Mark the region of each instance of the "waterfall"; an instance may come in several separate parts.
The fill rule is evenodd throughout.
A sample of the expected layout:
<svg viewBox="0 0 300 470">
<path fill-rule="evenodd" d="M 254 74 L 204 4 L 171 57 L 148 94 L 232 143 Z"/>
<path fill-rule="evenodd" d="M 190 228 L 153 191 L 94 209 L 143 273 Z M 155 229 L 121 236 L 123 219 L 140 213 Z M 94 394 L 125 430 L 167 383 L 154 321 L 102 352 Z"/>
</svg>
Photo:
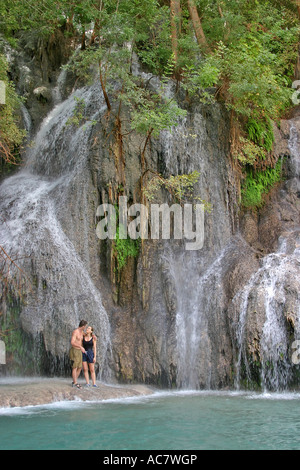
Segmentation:
<svg viewBox="0 0 300 470">
<path fill-rule="evenodd" d="M 24 125 L 24 127 L 28 135 L 30 136 L 31 131 L 32 127 L 32 121 L 29 113 L 27 109 L 23 103 L 21 105 L 21 111 L 23 119 Z"/>
<path fill-rule="evenodd" d="M 47 360 L 40 370 L 49 372 L 53 362 L 52 372 L 65 368 L 71 333 L 81 319 L 87 319 L 99 337 L 98 352 L 100 371 L 107 377 L 112 362 L 116 372 L 128 366 L 131 376 L 144 380 L 163 380 L 167 385 L 177 381 L 178 388 L 199 389 L 216 389 L 232 386 L 234 379 L 236 388 L 260 383 L 264 389 L 283 389 L 294 383 L 298 373 L 291 361 L 295 341 L 300 340 L 299 283 L 299 224 L 289 222 L 284 226 L 277 251 L 258 260 L 254 249 L 236 231 L 234 201 L 234 179 L 227 155 L 228 129 L 220 106 L 211 107 L 208 118 L 200 105 L 187 115 L 172 132 L 163 131 L 159 139 L 153 143 L 150 160 L 165 177 L 198 171 L 201 175 L 196 187 L 197 195 L 212 205 L 212 212 L 205 214 L 203 249 L 195 252 L 185 251 L 184 243 L 176 241 L 149 244 L 149 272 L 141 264 L 137 274 L 137 291 L 143 301 L 143 307 L 135 298 L 132 310 L 114 305 L 109 298 L 111 326 L 100 289 L 108 289 L 103 270 L 111 267 L 104 247 L 97 238 L 95 230 L 95 213 L 100 201 L 99 190 L 104 200 L 106 187 L 115 176 L 115 163 L 102 143 L 100 129 L 108 136 L 110 129 L 104 119 L 106 107 L 99 84 L 81 88 L 63 101 L 66 74 L 62 72 L 53 91 L 55 105 L 43 121 L 35 135 L 30 135 L 23 166 L 15 175 L 4 180 L 0 187 L 0 206 L 1 214 L 0 243 L 21 267 L 30 284 L 26 291 L 18 312 L 21 328 L 31 343 L 40 343 Z M 289 145 L 291 181 L 278 194 L 284 204 L 290 198 L 290 204 L 297 208 L 295 201 L 299 192 L 299 135 L 296 124 L 292 122 Z M 140 173 L 137 139 L 134 135 L 126 148 L 126 170 L 128 174 L 135 165 L 130 190 L 134 193 Z M 81 117 L 77 125 L 71 124 L 79 104 Z M 25 108 L 23 114 L 29 131 L 33 129 Z M 286 218 L 282 210 L 281 221 Z"/>
<path fill-rule="evenodd" d="M 165 254 L 176 297 L 176 314 L 175 318 L 176 342 L 177 386 L 181 388 L 217 388 L 228 385 L 227 379 L 231 376 L 236 389 L 261 386 L 265 390 L 284 390 L 298 382 L 297 365 L 292 362 L 293 349 L 300 337 L 300 266 L 299 255 L 300 239 L 299 216 L 283 230 L 276 251 L 258 261 L 252 247 L 238 234 L 228 234 L 229 216 L 222 192 L 225 188 L 220 177 L 225 170 L 216 168 L 219 162 L 213 167 L 206 157 L 205 128 L 198 115 L 183 120 L 174 134 L 164 132 L 163 146 L 167 170 L 172 174 L 198 169 L 201 174 L 199 187 L 202 191 L 202 197 L 212 203 L 212 214 L 205 217 L 205 247 L 200 253 L 186 253 L 183 249 L 168 247 Z M 296 207 L 292 198 L 297 198 L 299 183 L 299 132 L 291 122 L 289 146 L 291 154 L 289 165 L 291 178 L 279 194 L 284 208 L 287 200 Z M 207 180 L 214 183 L 210 187 L 206 184 Z"/>
<path fill-rule="evenodd" d="M 215 285 L 220 286 L 220 280 L 219 276 L 221 272 L 218 268 L 221 257 L 203 274 L 197 276 L 197 272 L 199 268 L 197 257 L 192 254 L 188 254 L 184 253 L 174 261 L 173 268 L 173 274 L 178 302 L 176 318 L 177 358 L 177 387 L 187 389 L 196 389 L 200 386 L 207 389 L 211 387 L 211 371 L 212 367 L 211 363 L 212 347 L 211 340 L 208 329 L 209 315 L 209 300 L 213 300 L 209 296 L 210 286 Z"/>
<path fill-rule="evenodd" d="M 52 92 L 52 96 L 54 104 L 55 105 L 59 104 L 62 100 L 62 95 L 67 77 L 67 73 L 68 73 L 66 68 L 62 68 L 62 69 L 57 79 L 56 85 L 53 89 Z"/>
<path fill-rule="evenodd" d="M 294 347 L 300 339 L 300 230 L 299 219 L 279 237 L 277 251 L 266 256 L 262 259 L 260 269 L 254 273 L 246 285 L 233 299 L 231 307 L 237 319 L 234 329 L 237 351 L 235 385 L 238 390 L 241 386 L 260 381 L 262 390 L 285 390 L 297 382 L 297 364 L 292 361 Z M 289 142 L 290 158 L 289 165 L 290 179 L 286 184 L 287 189 L 292 188 L 294 194 L 298 194 L 300 171 L 300 157 L 299 132 L 294 122 L 291 120 Z"/>
<path fill-rule="evenodd" d="M 89 246 L 95 244 L 94 252 L 97 252 L 97 238 L 86 219 L 93 214 L 98 203 L 96 191 L 91 182 L 91 177 L 87 165 L 90 138 L 93 120 L 99 118 L 105 107 L 99 87 L 96 85 L 78 90 L 62 103 L 59 99 L 60 93 L 56 93 L 56 105 L 44 120 L 30 143 L 26 152 L 24 166 L 13 176 L 6 179 L 0 187 L 0 208 L 1 214 L 0 243 L 10 255 L 14 257 L 30 281 L 31 286 L 24 300 L 20 315 L 22 329 L 33 337 L 37 343 L 42 336 L 46 352 L 51 355 L 53 361 L 63 361 L 68 352 L 72 330 L 77 327 L 81 319 L 85 319 L 93 326 L 98 338 L 98 360 L 101 373 L 108 374 L 107 364 L 110 347 L 110 326 L 108 316 L 103 305 L 100 290 L 96 287 L 90 267 L 96 262 L 89 253 Z M 85 121 L 77 127 L 68 125 L 68 121 L 73 115 L 76 104 L 75 96 L 85 102 Z M 62 74 L 57 92 L 64 77 Z"/>
<path fill-rule="evenodd" d="M 175 330 L 177 377 L 177 387 L 187 389 L 202 389 L 217 388 L 226 383 L 227 366 L 223 364 L 223 348 L 229 351 L 224 303 L 225 295 L 222 279 L 228 265 L 229 254 L 235 244 L 235 240 L 231 242 L 231 215 L 228 210 L 227 187 L 228 170 L 223 153 L 227 150 L 218 144 L 226 130 L 213 124 L 221 121 L 220 107 L 211 108 L 211 121 L 205 119 L 201 106 L 181 120 L 172 131 L 162 131 L 160 139 L 166 174 L 174 175 L 198 171 L 200 176 L 195 188 L 197 194 L 212 205 L 212 212 L 205 215 L 204 249 L 190 253 L 184 250 L 184 246 L 168 245 L 164 255 L 167 261 L 176 299 Z M 214 152 L 210 150 L 214 145 Z"/>
<path fill-rule="evenodd" d="M 290 333 L 287 327 L 289 313 L 293 315 L 294 339 L 300 339 L 299 321 L 300 317 L 300 297 L 299 292 L 295 292 L 295 300 L 290 313 L 286 297 L 286 293 L 293 281 L 299 279 L 299 256 L 300 230 L 285 236 L 282 240 L 278 252 L 267 256 L 263 261 L 262 267 L 254 274 L 246 286 L 233 300 L 233 304 L 239 312 L 239 320 L 236 332 L 238 351 L 238 358 L 236 364 L 236 380 L 235 384 L 238 390 L 241 386 L 242 375 L 246 376 L 247 381 L 251 381 L 251 366 L 250 361 L 260 363 L 261 387 L 265 390 L 283 390 L 287 388 L 292 380 L 291 343 Z M 263 312 L 263 325 L 257 325 L 257 335 L 252 338 L 248 330 L 248 323 L 258 322 L 258 313 L 261 317 Z M 248 357 L 249 348 L 253 357 Z"/>
<path fill-rule="evenodd" d="M 177 384 L 178 388 L 191 389 L 196 389 L 200 380 L 204 380 L 206 389 L 209 385 L 209 381 L 206 376 L 207 369 L 206 364 L 209 360 L 209 349 L 206 320 L 204 312 L 199 309 L 199 294 L 198 285 L 199 281 L 196 274 L 197 270 L 197 261 L 195 255 L 188 253 L 181 253 L 177 256 L 169 249 L 165 255 L 174 285 L 176 294 L 177 304 L 176 318 L 177 368 Z"/>
<path fill-rule="evenodd" d="M 185 389 L 214 389 L 227 385 L 227 378 L 230 373 L 230 341 L 228 333 L 226 314 L 226 296 L 225 279 L 237 261 L 238 254 L 247 248 L 245 242 L 239 237 L 233 237 L 214 259 L 208 260 L 196 253 L 189 253 L 179 250 L 175 251 L 168 248 L 164 255 L 167 259 L 176 295 L 176 333 L 177 359 L 177 387 Z M 229 356 L 227 361 L 224 357 Z"/>
</svg>

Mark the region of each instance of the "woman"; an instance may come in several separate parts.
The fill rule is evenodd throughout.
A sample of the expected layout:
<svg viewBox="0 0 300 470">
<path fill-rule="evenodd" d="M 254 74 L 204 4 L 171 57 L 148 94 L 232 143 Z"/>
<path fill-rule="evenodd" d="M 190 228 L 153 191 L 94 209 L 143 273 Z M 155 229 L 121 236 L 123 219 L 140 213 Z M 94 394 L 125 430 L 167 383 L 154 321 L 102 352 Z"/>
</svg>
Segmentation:
<svg viewBox="0 0 300 470">
<path fill-rule="evenodd" d="M 91 378 L 93 383 L 93 387 L 97 387 L 96 382 L 95 366 L 96 358 L 96 337 L 93 333 L 93 328 L 90 326 L 88 326 L 85 332 L 82 345 L 86 352 L 82 354 L 83 370 L 86 382 L 86 386 L 90 387 L 89 378 L 89 372 L 90 370 Z"/>
</svg>

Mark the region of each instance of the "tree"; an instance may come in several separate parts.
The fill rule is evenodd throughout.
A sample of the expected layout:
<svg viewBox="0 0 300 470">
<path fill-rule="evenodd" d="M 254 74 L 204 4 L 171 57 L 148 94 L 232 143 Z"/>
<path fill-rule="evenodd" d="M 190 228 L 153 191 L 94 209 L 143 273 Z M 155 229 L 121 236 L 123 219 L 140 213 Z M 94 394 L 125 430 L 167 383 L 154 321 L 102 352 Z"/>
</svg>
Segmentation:
<svg viewBox="0 0 300 470">
<path fill-rule="evenodd" d="M 300 42 L 299 40 L 298 47 L 298 53 L 297 62 L 295 66 L 295 80 L 299 80 L 300 78 Z M 298 17 L 300 21 L 300 0 L 295 0 L 295 2 L 297 6 Z"/>
<path fill-rule="evenodd" d="M 180 0 L 170 0 L 170 4 L 171 26 L 171 32 L 172 44 L 172 48 L 175 64 L 176 66 L 178 63 L 178 40 L 181 34 L 181 9 Z"/>
<path fill-rule="evenodd" d="M 176 120 L 183 113 L 173 99 L 165 99 L 163 87 L 154 92 L 148 89 L 142 78 L 131 73 L 133 55 L 141 43 L 154 33 L 161 17 L 161 13 L 155 0 L 147 1 L 141 0 L 133 2 L 112 2 L 102 3 L 97 11 L 97 27 L 93 32 L 93 42 L 98 41 L 99 47 L 88 47 L 75 56 L 71 67 L 84 78 L 88 78 L 91 65 L 97 65 L 99 73 L 99 79 L 107 108 L 108 116 L 114 123 L 115 144 L 112 149 L 117 163 L 117 182 L 119 187 L 126 188 L 124 172 L 125 164 L 123 146 L 123 138 L 128 132 L 135 130 L 145 136 L 145 142 L 141 149 L 141 165 L 143 174 L 146 165 L 145 152 L 152 136 L 156 137 L 162 129 L 169 128 L 176 124 Z M 122 113 L 130 113 L 130 128 L 124 128 Z M 147 55 L 144 50 L 142 57 L 146 62 Z"/>
<path fill-rule="evenodd" d="M 205 93 L 206 88 L 216 88 L 215 98 L 223 102 L 239 125 L 242 136 L 241 146 L 252 158 L 255 146 L 263 150 L 265 157 L 270 150 L 269 120 L 278 119 L 290 105 L 291 85 L 295 77 L 295 68 L 298 59 L 299 25 L 299 0 L 291 0 L 159 0 L 80 0 L 76 3 L 72 0 L 21 0 L 14 2 L 3 0 L 0 7 L 0 14 L 2 30 L 11 42 L 17 41 L 19 32 L 30 29 L 45 37 L 51 35 L 56 28 L 63 28 L 66 33 L 80 39 L 82 52 L 74 58 L 74 66 L 82 76 L 87 76 L 92 64 L 97 65 L 99 78 L 106 104 L 109 118 L 114 122 L 115 144 L 113 151 L 117 164 L 118 182 L 124 186 L 124 170 L 123 139 L 127 133 L 134 129 L 145 134 L 145 145 L 141 150 L 141 167 L 145 169 L 145 149 L 156 132 L 174 122 L 175 100 L 165 100 L 163 90 L 151 91 L 147 83 L 132 73 L 133 57 L 137 54 L 142 63 L 155 75 L 178 79 L 178 89 L 183 85 L 189 99 L 213 99 L 212 94 Z M 125 127 L 122 118 L 125 111 L 130 114 L 131 128 Z M 86 29 L 92 29 L 91 37 L 87 38 Z M 257 160 L 261 159 L 262 152 L 258 149 Z"/>
<path fill-rule="evenodd" d="M 204 33 L 200 18 L 198 12 L 196 5 L 194 1 L 195 0 L 187 0 L 188 8 L 192 22 L 196 37 L 199 45 L 205 52 L 209 52 L 210 50 L 206 37 Z"/>
</svg>

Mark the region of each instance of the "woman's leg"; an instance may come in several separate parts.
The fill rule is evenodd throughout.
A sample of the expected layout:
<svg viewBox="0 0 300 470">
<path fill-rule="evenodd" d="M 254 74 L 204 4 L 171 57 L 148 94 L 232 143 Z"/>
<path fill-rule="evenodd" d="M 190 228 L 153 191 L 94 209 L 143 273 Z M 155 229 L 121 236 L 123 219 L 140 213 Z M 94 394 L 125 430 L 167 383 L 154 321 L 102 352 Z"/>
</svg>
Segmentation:
<svg viewBox="0 0 300 470">
<path fill-rule="evenodd" d="M 96 380 L 95 371 L 94 363 L 90 363 L 89 366 L 90 371 L 91 375 L 91 378 L 94 386 L 96 384 Z"/>
<path fill-rule="evenodd" d="M 83 370 L 85 379 L 87 384 L 89 384 L 89 377 L 88 366 L 87 362 L 83 362 Z"/>
</svg>

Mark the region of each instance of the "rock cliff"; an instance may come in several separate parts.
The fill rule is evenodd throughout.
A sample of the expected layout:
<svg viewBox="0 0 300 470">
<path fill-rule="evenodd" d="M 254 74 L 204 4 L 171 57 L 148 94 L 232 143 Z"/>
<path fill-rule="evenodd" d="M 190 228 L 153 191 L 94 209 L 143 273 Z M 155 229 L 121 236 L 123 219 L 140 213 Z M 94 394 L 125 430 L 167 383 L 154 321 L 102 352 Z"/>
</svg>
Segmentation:
<svg viewBox="0 0 300 470">
<path fill-rule="evenodd" d="M 1 209 L 5 222 L 1 230 L 1 243 L 18 256 L 29 281 L 23 285 L 22 302 L 11 295 L 2 316 L 2 328 L 15 331 L 8 343 L 8 371 L 17 372 L 64 375 L 69 373 L 68 351 L 71 332 L 84 317 L 93 325 L 99 337 L 99 372 L 102 378 L 124 382 L 136 381 L 170 387 L 213 388 L 259 385 L 276 388 L 297 384 L 297 367 L 291 363 L 292 343 L 298 339 L 299 307 L 299 154 L 297 149 L 300 124 L 298 117 L 282 122 L 276 137 L 276 153 L 287 157 L 285 182 L 274 188 L 260 211 L 241 213 L 239 206 L 240 174 L 229 157 L 230 125 L 228 115 L 220 104 L 206 105 L 182 102 L 188 114 L 172 132 L 163 131 L 158 139 L 153 139 L 146 152 L 147 168 L 167 176 L 199 171 L 200 175 L 197 190 L 201 197 L 211 204 L 211 212 L 205 214 L 205 235 L 203 249 L 191 252 L 185 250 L 184 242 L 172 240 L 144 240 L 138 257 L 130 258 L 121 270 L 117 269 L 111 240 L 100 241 L 96 235 L 96 208 L 106 202 L 117 204 L 117 195 L 126 194 L 130 203 L 141 202 L 142 151 L 144 139 L 132 131 L 122 142 L 124 161 L 116 159 L 111 121 L 107 119 L 106 108 L 99 83 L 72 89 L 72 77 L 65 72 L 57 73 L 57 64 L 52 64 L 51 48 L 39 75 L 27 68 L 22 76 L 25 60 L 17 57 L 14 68 L 20 92 L 29 96 L 23 118 L 29 117 L 32 124 L 32 141 L 24 156 L 24 167 L 3 182 L 0 189 Z M 76 106 L 75 96 L 85 103 L 84 118 L 77 127 L 69 123 Z M 271 373 L 266 363 L 273 364 Z M 49 68 L 53 80 L 49 84 Z"/>
</svg>

